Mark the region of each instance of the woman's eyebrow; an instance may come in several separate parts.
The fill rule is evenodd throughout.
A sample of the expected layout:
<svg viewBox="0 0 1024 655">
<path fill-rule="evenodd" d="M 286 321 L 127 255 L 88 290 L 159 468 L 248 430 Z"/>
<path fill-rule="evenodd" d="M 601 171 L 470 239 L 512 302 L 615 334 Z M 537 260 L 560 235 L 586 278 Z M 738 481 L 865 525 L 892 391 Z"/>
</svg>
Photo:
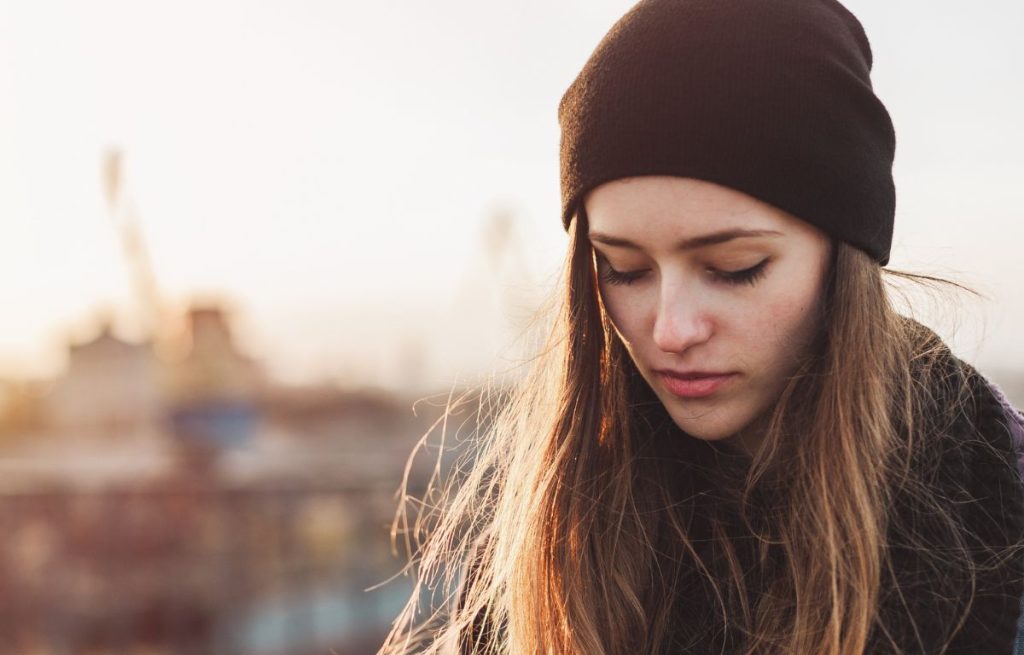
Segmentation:
<svg viewBox="0 0 1024 655">
<path fill-rule="evenodd" d="M 779 231 L 761 229 L 757 230 L 736 228 L 724 230 L 681 240 L 675 246 L 675 250 L 691 250 L 732 240 L 736 238 L 770 236 L 784 236 Z M 642 250 L 641 246 L 627 239 L 598 232 L 588 232 L 589 240 L 611 246 L 638 249 Z"/>
</svg>

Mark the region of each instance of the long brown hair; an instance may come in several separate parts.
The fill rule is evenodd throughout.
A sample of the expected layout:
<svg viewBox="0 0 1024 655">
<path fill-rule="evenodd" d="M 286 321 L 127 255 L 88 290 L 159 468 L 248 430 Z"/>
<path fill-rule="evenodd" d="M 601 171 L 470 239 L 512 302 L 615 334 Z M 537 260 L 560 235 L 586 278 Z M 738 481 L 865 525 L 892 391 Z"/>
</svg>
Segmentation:
<svg viewBox="0 0 1024 655">
<path fill-rule="evenodd" d="M 896 496 L 914 499 L 913 511 L 931 521 L 955 545 L 927 561 L 956 589 L 969 588 L 973 573 L 957 519 L 916 475 L 915 458 L 946 416 L 967 400 L 959 386 L 939 401 L 932 381 L 947 348 L 932 330 L 895 311 L 882 273 L 919 283 L 953 283 L 939 278 L 882 268 L 865 253 L 838 240 L 834 245 L 819 346 L 791 377 L 765 421 L 765 438 L 752 459 L 732 457 L 727 449 L 686 436 L 674 424 L 636 370 L 601 305 L 584 214 L 572 224 L 560 306 L 530 372 L 513 391 L 489 394 L 479 407 L 487 428 L 475 436 L 477 447 L 454 467 L 445 484 L 435 479 L 411 520 L 404 486 L 392 538 L 404 538 L 417 579 L 415 591 L 379 653 L 444 652 L 460 638 L 479 636 L 481 623 L 491 626 L 490 639 L 477 643 L 475 652 L 610 655 L 680 651 L 711 627 L 722 652 L 860 654 L 871 642 L 895 646 L 898 634 L 914 634 L 913 616 L 889 626 L 878 611 L 883 602 L 899 607 L 898 575 L 889 556 Z M 472 584 L 464 582 L 460 601 L 423 618 L 420 603 L 431 588 L 452 592 L 459 563 L 472 552 Z M 966 614 L 970 598 L 950 604 L 950 635 Z M 906 548 L 928 550 L 917 533 L 896 535 Z M 756 560 L 763 575 L 752 579 L 742 568 L 744 558 Z M 712 606 L 687 604 L 686 598 L 714 599 Z"/>
</svg>

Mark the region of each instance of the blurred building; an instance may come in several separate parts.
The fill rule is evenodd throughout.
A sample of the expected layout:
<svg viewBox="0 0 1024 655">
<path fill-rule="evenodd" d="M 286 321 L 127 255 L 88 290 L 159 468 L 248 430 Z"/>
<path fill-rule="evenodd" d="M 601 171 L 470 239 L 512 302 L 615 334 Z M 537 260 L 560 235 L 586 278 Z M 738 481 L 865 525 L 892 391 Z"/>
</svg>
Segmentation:
<svg viewBox="0 0 1024 655">
<path fill-rule="evenodd" d="M 179 351 L 183 354 L 167 364 L 164 384 L 166 408 L 164 427 L 169 429 L 186 469 L 208 473 L 225 449 L 248 445 L 258 432 L 260 413 L 259 403 L 264 381 L 262 370 L 254 360 L 244 354 L 237 348 L 225 310 L 219 304 L 195 305 L 188 312 Z"/>
<path fill-rule="evenodd" d="M 62 431 L 119 433 L 134 432 L 151 424 L 158 418 L 161 408 L 159 381 L 159 364 L 149 342 L 132 343 L 113 335 L 110 324 L 105 323 L 96 337 L 89 341 L 69 346 L 67 372 L 56 380 L 51 391 L 43 400 L 44 419 L 47 426 Z"/>
<path fill-rule="evenodd" d="M 87 342 L 69 344 L 67 371 L 53 383 L 52 389 L 42 400 L 42 418 L 46 427 L 63 434 L 132 433 L 162 425 L 168 415 L 185 407 L 256 403 L 263 387 L 263 374 L 257 363 L 236 347 L 224 309 L 213 305 L 192 307 L 186 316 L 186 330 L 179 337 L 179 356 L 169 361 L 156 357 L 152 341 L 132 342 L 116 336 L 108 322 L 104 323 L 98 335 Z"/>
<path fill-rule="evenodd" d="M 252 400 L 260 393 L 264 385 L 263 374 L 256 361 L 241 352 L 236 344 L 224 309 L 216 305 L 198 305 L 189 310 L 181 349 L 185 355 L 168 364 L 165 379 L 167 383 L 166 391 L 171 402 L 180 403 L 201 399 L 238 400 Z"/>
</svg>

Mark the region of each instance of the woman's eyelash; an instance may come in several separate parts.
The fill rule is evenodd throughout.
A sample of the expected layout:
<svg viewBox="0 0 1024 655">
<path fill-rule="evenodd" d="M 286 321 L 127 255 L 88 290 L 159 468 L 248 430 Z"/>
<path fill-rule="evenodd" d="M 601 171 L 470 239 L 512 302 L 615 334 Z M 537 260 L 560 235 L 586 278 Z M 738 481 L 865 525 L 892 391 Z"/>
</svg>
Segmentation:
<svg viewBox="0 0 1024 655">
<path fill-rule="evenodd" d="M 739 271 L 731 272 L 725 272 L 717 271 L 713 273 L 715 277 L 724 283 L 733 285 L 746 284 L 753 285 L 764 276 L 767 258 L 753 267 Z M 603 280 L 611 284 L 630 285 L 648 272 L 644 270 L 628 272 L 620 272 L 613 269 L 608 263 L 604 261 L 604 271 L 601 276 Z"/>
<path fill-rule="evenodd" d="M 606 262 L 602 276 L 603 280 L 611 284 L 616 284 L 629 285 L 646 273 L 644 270 L 629 272 L 619 272 L 611 268 Z"/>
<path fill-rule="evenodd" d="M 768 260 L 766 258 L 753 267 L 739 271 L 733 272 L 717 272 L 714 274 L 728 284 L 741 284 L 745 283 L 753 285 L 765 275 L 765 266 Z"/>
</svg>

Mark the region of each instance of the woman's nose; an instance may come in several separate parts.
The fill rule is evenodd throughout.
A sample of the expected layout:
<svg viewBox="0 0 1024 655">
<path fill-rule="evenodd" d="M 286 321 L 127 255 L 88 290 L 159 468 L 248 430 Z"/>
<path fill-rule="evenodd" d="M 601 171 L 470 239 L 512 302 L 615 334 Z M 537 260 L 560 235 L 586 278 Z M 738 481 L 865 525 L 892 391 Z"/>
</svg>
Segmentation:
<svg viewBox="0 0 1024 655">
<path fill-rule="evenodd" d="M 704 310 L 697 298 L 682 293 L 677 289 L 667 289 L 662 291 L 657 310 L 653 331 L 653 341 L 664 352 L 682 352 L 695 345 L 707 341 L 711 335 L 712 329 L 710 318 Z"/>
</svg>

